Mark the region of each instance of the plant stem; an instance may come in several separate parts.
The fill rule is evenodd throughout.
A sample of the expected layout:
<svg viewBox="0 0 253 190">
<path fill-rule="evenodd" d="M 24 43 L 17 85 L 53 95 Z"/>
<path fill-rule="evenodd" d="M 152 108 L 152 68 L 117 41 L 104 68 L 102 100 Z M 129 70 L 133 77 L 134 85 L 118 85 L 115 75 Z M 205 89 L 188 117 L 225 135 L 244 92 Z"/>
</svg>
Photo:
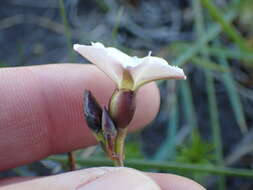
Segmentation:
<svg viewBox="0 0 253 190">
<path fill-rule="evenodd" d="M 70 171 L 72 171 L 76 170 L 76 164 L 75 157 L 73 152 L 68 152 L 68 159 Z"/>
<path fill-rule="evenodd" d="M 124 163 L 122 159 L 117 159 L 117 157 L 114 161 L 114 166 L 117 167 L 124 167 Z"/>
<path fill-rule="evenodd" d="M 115 150 L 116 156 L 114 160 L 115 167 L 116 166 L 118 166 L 123 167 L 124 165 L 124 156 L 125 158 L 124 151 L 124 144 L 127 133 L 127 128 L 118 128 L 118 133 L 115 144 Z"/>
</svg>

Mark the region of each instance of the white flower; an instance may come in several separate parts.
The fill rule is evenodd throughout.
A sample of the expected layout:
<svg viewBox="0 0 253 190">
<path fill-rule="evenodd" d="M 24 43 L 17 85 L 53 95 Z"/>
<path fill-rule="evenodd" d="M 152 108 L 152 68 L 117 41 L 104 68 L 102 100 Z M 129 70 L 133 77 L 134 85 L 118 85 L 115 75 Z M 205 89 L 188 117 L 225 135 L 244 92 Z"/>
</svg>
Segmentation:
<svg viewBox="0 0 253 190">
<path fill-rule="evenodd" d="M 182 69 L 168 64 L 167 61 L 161 58 L 152 56 L 150 52 L 148 56 L 141 58 L 128 56 L 128 55 L 115 48 L 111 47 L 105 47 L 102 43 L 97 42 L 90 45 L 84 45 L 74 44 L 73 48 L 84 57 L 94 64 L 106 74 L 114 81 L 115 81 L 119 89 L 126 88 L 124 89 L 137 90 L 141 86 L 149 82 L 162 79 L 187 79 Z"/>
</svg>

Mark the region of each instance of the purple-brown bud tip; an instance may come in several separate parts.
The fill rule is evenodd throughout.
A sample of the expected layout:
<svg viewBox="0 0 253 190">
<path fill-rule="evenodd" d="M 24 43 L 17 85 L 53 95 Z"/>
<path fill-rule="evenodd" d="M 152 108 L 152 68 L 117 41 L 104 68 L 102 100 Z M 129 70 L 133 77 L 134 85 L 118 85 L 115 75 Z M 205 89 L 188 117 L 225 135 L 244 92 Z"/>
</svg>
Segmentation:
<svg viewBox="0 0 253 190">
<path fill-rule="evenodd" d="M 102 121 L 101 123 L 102 114 L 102 110 L 98 103 L 97 102 L 96 98 L 92 95 L 91 91 L 87 90 L 85 90 L 84 95 L 84 112 L 86 119 L 87 124 L 88 126 L 93 132 L 98 133 L 101 129 L 102 125 L 101 127 Z"/>
<path fill-rule="evenodd" d="M 128 125 L 131 121 L 134 115 L 136 106 L 135 99 L 136 94 L 135 91 L 119 89 L 116 89 L 110 101 L 109 106 L 110 115 L 112 116 L 113 120 L 115 123 L 116 127 L 120 128 L 124 128 L 128 126 Z"/>
</svg>

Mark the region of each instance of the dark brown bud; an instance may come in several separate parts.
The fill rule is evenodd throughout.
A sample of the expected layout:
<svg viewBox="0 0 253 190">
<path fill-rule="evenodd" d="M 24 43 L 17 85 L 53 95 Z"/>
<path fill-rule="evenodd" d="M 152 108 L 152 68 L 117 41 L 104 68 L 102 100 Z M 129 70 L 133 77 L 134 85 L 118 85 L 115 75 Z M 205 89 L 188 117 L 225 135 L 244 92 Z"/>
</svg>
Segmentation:
<svg viewBox="0 0 253 190">
<path fill-rule="evenodd" d="M 109 112 L 112 118 L 115 123 L 116 127 L 123 128 L 127 127 L 127 126 L 130 122 L 132 119 L 134 115 L 136 106 L 135 99 L 136 94 L 135 91 L 128 90 L 122 89 L 116 89 L 112 97 L 111 98 L 109 105 Z"/>
<path fill-rule="evenodd" d="M 102 115 L 102 110 L 98 103 L 97 102 L 95 98 L 89 90 L 85 90 L 84 95 L 84 112 L 86 119 L 87 124 L 90 129 L 94 132 L 97 133 L 100 131 L 101 131 L 102 125 L 101 127 L 102 121 L 101 123 Z"/>
<path fill-rule="evenodd" d="M 106 142 L 106 147 L 107 153 L 108 153 L 110 157 L 112 157 L 114 152 L 115 142 L 117 135 L 117 130 L 112 119 L 109 114 L 106 108 L 104 106 L 102 116 L 102 131 L 104 138 Z"/>
</svg>

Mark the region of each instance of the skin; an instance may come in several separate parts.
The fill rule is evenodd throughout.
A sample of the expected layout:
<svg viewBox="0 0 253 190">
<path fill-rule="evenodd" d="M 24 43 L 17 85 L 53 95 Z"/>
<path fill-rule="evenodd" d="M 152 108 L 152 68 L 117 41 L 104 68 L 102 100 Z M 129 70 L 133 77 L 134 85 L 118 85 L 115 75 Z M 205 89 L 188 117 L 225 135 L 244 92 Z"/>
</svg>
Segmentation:
<svg viewBox="0 0 253 190">
<path fill-rule="evenodd" d="M 59 64 L 55 65 L 49 65 L 0 69 L 0 87 L 1 91 L 0 112 L 0 171 L 2 171 L 33 162 L 44 158 L 50 155 L 67 152 L 97 144 L 95 140 L 87 127 L 83 117 L 82 102 L 84 89 L 90 89 L 101 105 L 106 105 L 114 89 L 114 84 L 107 76 L 92 65 L 68 64 Z M 15 189 L 25 190 L 34 189 L 62 189 L 100 189 L 106 187 L 109 189 L 134 189 L 138 187 L 140 189 L 160 189 L 165 190 L 196 189 L 204 189 L 200 185 L 186 178 L 169 174 L 145 173 L 128 168 L 121 168 L 104 167 L 100 168 L 92 168 L 41 178 L 20 178 L 4 179 L 0 180 L 0 190 Z M 150 83 L 141 88 L 137 96 L 137 109 L 133 120 L 130 125 L 130 131 L 137 130 L 146 125 L 153 120 L 159 108 L 159 91 L 154 83 Z"/>
</svg>

